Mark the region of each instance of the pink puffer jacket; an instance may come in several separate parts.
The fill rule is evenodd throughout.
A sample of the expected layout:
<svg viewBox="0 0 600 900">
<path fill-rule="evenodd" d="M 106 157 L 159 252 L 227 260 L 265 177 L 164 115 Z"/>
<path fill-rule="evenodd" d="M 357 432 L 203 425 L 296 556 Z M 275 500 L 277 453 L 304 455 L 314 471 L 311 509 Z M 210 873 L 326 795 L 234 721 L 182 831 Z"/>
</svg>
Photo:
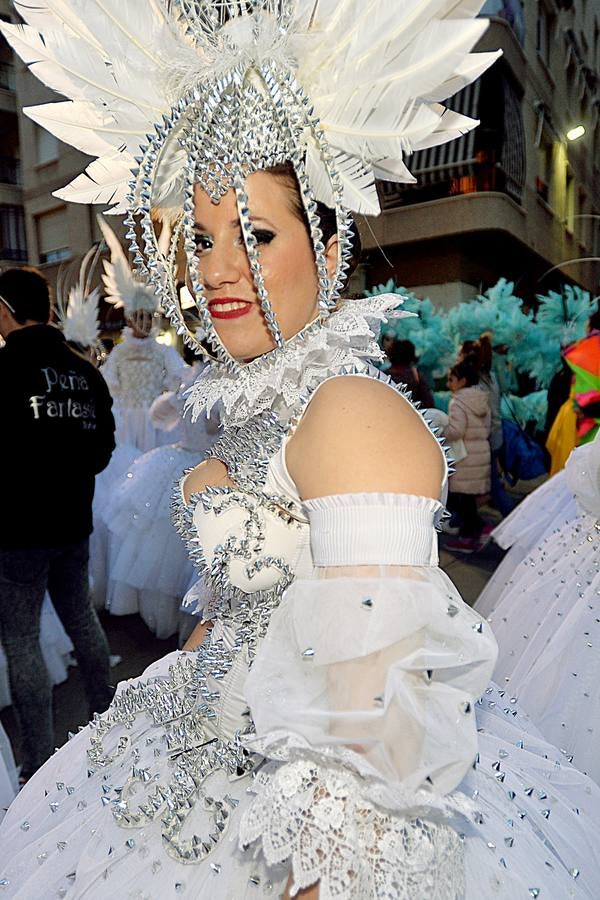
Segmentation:
<svg viewBox="0 0 600 900">
<path fill-rule="evenodd" d="M 477 386 L 462 388 L 452 395 L 449 405 L 449 422 L 444 431 L 444 437 L 449 441 L 463 440 L 468 456 L 456 464 L 456 470 L 449 479 L 449 487 L 451 491 L 470 494 L 482 494 L 489 491 L 491 483 L 491 459 L 489 439 L 491 427 L 491 415 L 488 392 Z"/>
</svg>

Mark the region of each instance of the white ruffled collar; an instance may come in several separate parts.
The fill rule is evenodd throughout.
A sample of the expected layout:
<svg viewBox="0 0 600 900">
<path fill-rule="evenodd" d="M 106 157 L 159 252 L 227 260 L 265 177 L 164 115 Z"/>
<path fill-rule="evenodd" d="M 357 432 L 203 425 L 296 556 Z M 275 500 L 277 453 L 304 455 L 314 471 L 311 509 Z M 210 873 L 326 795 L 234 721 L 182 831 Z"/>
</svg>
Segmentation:
<svg viewBox="0 0 600 900">
<path fill-rule="evenodd" d="M 380 325 L 389 318 L 415 315 L 395 309 L 404 302 L 399 294 L 382 294 L 375 297 L 345 300 L 339 310 L 330 315 L 324 323 L 316 322 L 308 326 L 287 342 L 283 350 L 274 350 L 252 361 L 234 373 L 228 372 L 225 366 L 215 362 L 205 369 L 187 392 L 186 412 L 191 412 L 192 421 L 218 407 L 224 427 L 242 424 L 250 418 L 272 408 L 285 421 L 291 416 L 300 398 L 331 374 L 349 368 L 367 370 L 369 363 L 385 358 L 377 342 Z"/>
</svg>

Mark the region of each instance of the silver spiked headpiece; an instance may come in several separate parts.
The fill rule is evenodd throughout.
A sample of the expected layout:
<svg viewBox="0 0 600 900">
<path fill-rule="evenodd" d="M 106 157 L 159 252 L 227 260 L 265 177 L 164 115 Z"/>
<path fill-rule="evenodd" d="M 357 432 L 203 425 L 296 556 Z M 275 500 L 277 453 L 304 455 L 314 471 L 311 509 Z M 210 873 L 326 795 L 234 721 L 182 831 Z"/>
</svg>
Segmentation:
<svg viewBox="0 0 600 900">
<path fill-rule="evenodd" d="M 249 210 L 245 182 L 251 173 L 285 163 L 293 164 L 316 258 L 321 321 L 339 301 L 351 255 L 351 212 L 379 213 L 375 176 L 398 181 L 414 181 L 402 159 L 413 150 L 450 140 L 478 123 L 446 109 L 439 103 L 480 75 L 498 54 L 469 52 L 487 25 L 475 18 L 482 1 L 408 0 L 400 4 L 382 0 L 170 0 L 86 0 L 62 0 L 60 13 L 14 0 L 28 26 L 0 26 L 14 48 L 44 81 L 72 100 L 29 109 L 27 114 L 63 139 L 99 158 L 59 196 L 85 202 L 106 202 L 127 213 L 125 220 L 135 267 L 157 291 L 165 311 L 186 343 L 202 354 L 207 349 L 232 372 L 239 366 L 220 342 L 208 309 L 194 241 L 194 188 L 199 183 L 215 202 L 233 189 L 257 296 L 277 349 L 285 344 L 267 292 Z M 192 333 L 183 317 L 178 298 L 177 255 L 182 245 L 201 326 Z M 335 209 L 339 239 L 336 272 L 329 276 L 316 201 Z M 157 205 L 168 211 L 173 230 L 157 236 L 152 215 Z M 137 241 L 137 215 L 141 223 L 142 244 Z M 73 54 L 80 54 L 81 66 L 73 65 Z M 73 14 L 65 30 L 65 10 Z"/>
</svg>

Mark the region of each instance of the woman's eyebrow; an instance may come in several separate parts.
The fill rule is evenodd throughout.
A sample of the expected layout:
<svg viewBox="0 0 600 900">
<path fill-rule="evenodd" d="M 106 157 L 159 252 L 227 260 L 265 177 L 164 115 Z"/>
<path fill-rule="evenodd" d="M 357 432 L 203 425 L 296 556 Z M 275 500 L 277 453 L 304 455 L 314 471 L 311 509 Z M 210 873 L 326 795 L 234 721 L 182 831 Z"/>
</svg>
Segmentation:
<svg viewBox="0 0 600 900">
<path fill-rule="evenodd" d="M 250 216 L 250 220 L 252 223 L 257 222 L 262 222 L 273 228 L 275 227 L 271 221 L 265 217 L 259 216 Z M 201 222 L 197 221 L 193 224 L 195 229 L 203 231 L 211 231 Z M 240 223 L 237 217 L 230 221 L 229 225 L 233 228 L 240 228 Z"/>
</svg>

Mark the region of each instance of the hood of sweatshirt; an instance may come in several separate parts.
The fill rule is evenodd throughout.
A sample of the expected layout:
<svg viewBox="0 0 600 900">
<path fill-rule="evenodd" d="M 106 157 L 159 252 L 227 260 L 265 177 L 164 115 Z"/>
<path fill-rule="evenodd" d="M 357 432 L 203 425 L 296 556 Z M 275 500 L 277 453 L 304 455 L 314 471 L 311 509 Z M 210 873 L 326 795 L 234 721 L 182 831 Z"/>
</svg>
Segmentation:
<svg viewBox="0 0 600 900">
<path fill-rule="evenodd" d="M 490 412 L 489 396 L 488 392 L 476 385 L 470 387 L 462 388 L 453 395 L 453 399 L 468 409 L 474 415 L 482 418 Z"/>
</svg>

